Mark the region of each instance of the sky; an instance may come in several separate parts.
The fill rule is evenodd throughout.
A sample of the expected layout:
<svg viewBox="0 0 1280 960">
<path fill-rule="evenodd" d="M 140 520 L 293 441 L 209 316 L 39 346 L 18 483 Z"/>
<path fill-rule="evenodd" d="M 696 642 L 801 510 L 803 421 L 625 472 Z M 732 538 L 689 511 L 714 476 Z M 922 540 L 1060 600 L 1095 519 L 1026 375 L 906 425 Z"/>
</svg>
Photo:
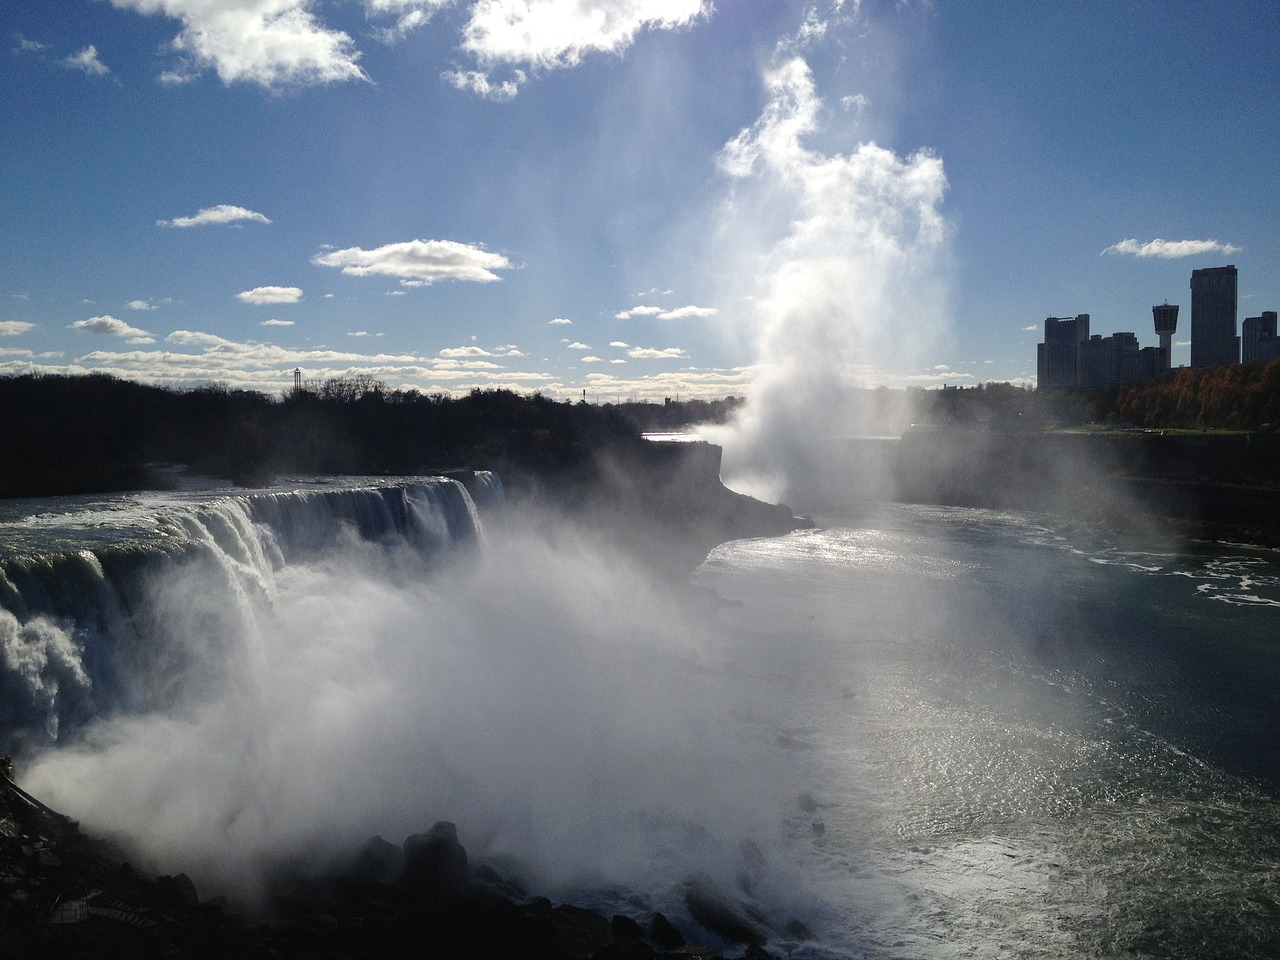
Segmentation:
<svg viewBox="0 0 1280 960">
<path fill-rule="evenodd" d="M 603 401 L 805 392 L 819 406 L 853 384 L 926 387 L 1032 381 L 1045 317 L 1091 313 L 1093 333 L 1131 332 L 1153 346 L 1152 304 L 1182 305 L 1172 362 L 1189 363 L 1189 273 L 1198 267 L 1237 265 L 1241 318 L 1280 308 L 1280 4 L 1268 1 L 980 2 L 705 0 L 56 0 L 0 4 L 0 373 L 94 371 L 181 387 L 213 383 L 280 394 L 298 369 L 307 380 L 367 374 L 392 387 L 451 394 L 492 387 Z"/>
</svg>

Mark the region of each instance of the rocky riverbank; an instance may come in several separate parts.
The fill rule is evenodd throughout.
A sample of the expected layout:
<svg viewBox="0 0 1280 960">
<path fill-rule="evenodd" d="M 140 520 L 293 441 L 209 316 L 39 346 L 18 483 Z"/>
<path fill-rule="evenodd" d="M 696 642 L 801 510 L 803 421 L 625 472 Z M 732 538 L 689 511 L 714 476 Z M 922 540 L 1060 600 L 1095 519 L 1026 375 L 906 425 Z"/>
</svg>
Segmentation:
<svg viewBox="0 0 1280 960">
<path fill-rule="evenodd" d="M 471 864 L 452 824 L 443 821 L 397 845 L 375 837 L 354 853 L 345 868 L 324 877 L 293 877 L 278 883 L 266 916 L 249 920 L 220 900 L 204 900 L 186 875 L 149 877 L 130 866 L 121 848 L 85 835 L 74 822 L 41 804 L 2 774 L 0 790 L 0 958 L 250 958 L 386 958 L 413 954 L 477 960 L 529 958 L 540 960 L 720 960 L 727 957 L 760 960 L 769 957 L 768 942 L 782 936 L 794 940 L 809 936 L 798 922 L 779 935 L 730 897 L 690 881 L 685 901 L 696 928 L 680 930 L 659 912 L 609 916 L 530 894 L 486 865 Z"/>
</svg>

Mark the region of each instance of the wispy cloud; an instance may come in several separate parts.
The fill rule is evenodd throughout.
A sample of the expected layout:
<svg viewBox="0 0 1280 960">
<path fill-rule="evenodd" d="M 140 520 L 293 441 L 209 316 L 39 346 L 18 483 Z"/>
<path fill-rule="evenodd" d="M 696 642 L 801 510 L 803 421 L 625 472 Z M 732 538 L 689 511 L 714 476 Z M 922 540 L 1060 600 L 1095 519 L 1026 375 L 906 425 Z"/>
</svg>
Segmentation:
<svg viewBox="0 0 1280 960">
<path fill-rule="evenodd" d="M 291 304 L 300 302 L 304 293 L 301 288 L 290 286 L 262 286 L 238 293 L 236 298 L 243 302 L 256 305 L 273 304 Z"/>
<path fill-rule="evenodd" d="M 511 78 L 495 82 L 486 72 L 474 70 L 454 70 L 441 73 L 442 79 L 458 90 L 475 94 L 485 99 L 500 102 L 511 101 L 519 92 L 520 86 L 527 81 L 527 74 L 521 70 L 513 70 Z"/>
<path fill-rule="evenodd" d="M 132 310 L 143 311 L 152 310 L 156 309 L 156 305 L 152 304 L 149 300 L 135 299 L 126 303 L 126 307 Z"/>
<path fill-rule="evenodd" d="M 263 214 L 238 206 L 226 204 L 220 204 L 215 206 L 201 209 L 193 216 L 178 217 L 171 220 L 156 220 L 157 226 L 183 228 L 208 225 L 230 224 L 248 221 L 269 224 L 273 222 Z"/>
<path fill-rule="evenodd" d="M 513 268 L 513 264 L 504 256 L 489 251 L 480 246 L 445 240 L 416 240 L 389 244 L 369 250 L 357 247 L 334 250 L 316 255 L 311 261 L 317 265 L 340 268 L 344 274 L 356 276 L 378 275 L 396 277 L 406 286 L 428 285 L 444 278 L 478 282 L 492 282 L 502 279 L 493 271 Z"/>
<path fill-rule="evenodd" d="M 13 34 L 16 44 L 12 51 L 15 53 L 38 53 L 49 49 L 49 45 L 39 42 L 30 40 L 24 37 L 20 34 Z"/>
<path fill-rule="evenodd" d="M 571 319 L 563 318 L 556 318 L 548 321 L 548 325 L 572 325 L 573 321 Z"/>
<path fill-rule="evenodd" d="M 439 356 L 446 358 L 483 357 L 489 357 L 494 355 L 480 347 L 473 345 L 467 346 L 441 349 L 438 353 Z"/>
<path fill-rule="evenodd" d="M 66 57 L 61 61 L 63 65 L 70 68 L 82 70 L 86 75 L 95 76 L 105 76 L 112 71 L 100 60 L 95 46 L 91 44 L 78 52 Z"/>
<path fill-rule="evenodd" d="M 20 335 L 34 328 L 35 324 L 30 322 L 22 321 L 0 321 L 0 336 L 15 336 Z"/>
<path fill-rule="evenodd" d="M 1144 244 L 1135 239 L 1123 240 L 1104 249 L 1102 255 L 1111 254 L 1174 259 L 1200 255 L 1213 254 L 1229 255 L 1239 252 L 1241 248 L 1228 243 L 1222 243 L 1216 240 L 1189 240 L 1169 241 L 1157 238 Z"/>
<path fill-rule="evenodd" d="M 120 337 L 128 338 L 129 342 L 135 344 L 148 344 L 156 342 L 154 337 L 146 331 L 132 326 L 124 321 L 109 315 L 102 315 L 71 323 L 69 327 L 80 332 L 103 336 Z"/>
<path fill-rule="evenodd" d="M 274 319 L 275 318 L 261 321 L 260 325 L 264 326 L 287 327 L 295 325 L 295 321 L 290 320 Z"/>
</svg>

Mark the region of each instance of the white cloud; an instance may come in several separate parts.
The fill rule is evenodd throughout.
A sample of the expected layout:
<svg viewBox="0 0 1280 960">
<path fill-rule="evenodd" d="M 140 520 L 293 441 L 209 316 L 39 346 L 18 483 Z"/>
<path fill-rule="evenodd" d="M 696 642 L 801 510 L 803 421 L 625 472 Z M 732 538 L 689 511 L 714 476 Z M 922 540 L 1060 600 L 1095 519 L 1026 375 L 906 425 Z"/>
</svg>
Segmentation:
<svg viewBox="0 0 1280 960">
<path fill-rule="evenodd" d="M 70 68 L 83 70 L 87 75 L 96 76 L 104 76 L 111 72 L 107 66 L 99 59 L 97 51 L 94 45 L 90 44 L 75 54 L 68 56 L 61 61 L 64 65 Z"/>
<path fill-rule="evenodd" d="M 20 335 L 34 328 L 35 324 L 30 322 L 22 321 L 0 321 L 0 336 L 15 336 Z"/>
<path fill-rule="evenodd" d="M 438 353 L 439 356 L 447 358 L 478 357 L 491 357 L 491 353 L 477 346 L 462 346 L 464 347 L 448 348 L 441 349 Z"/>
<path fill-rule="evenodd" d="M 20 53 L 31 52 L 35 53 L 42 52 L 49 49 L 49 45 L 39 42 L 30 40 L 25 38 L 19 34 L 13 34 L 17 44 L 13 49 L 13 53 Z"/>
<path fill-rule="evenodd" d="M 617 340 L 609 342 L 609 346 L 617 348 L 627 348 L 629 344 L 622 341 Z"/>
<path fill-rule="evenodd" d="M 602 358 L 598 357 L 594 355 L 588 355 L 581 358 L 581 362 L 586 363 L 593 363 L 602 362 Z"/>
<path fill-rule="evenodd" d="M 389 244 L 369 250 L 353 247 L 319 254 L 312 258 L 313 264 L 340 268 L 344 274 L 359 276 L 379 275 L 397 277 L 406 285 L 428 285 L 442 279 L 453 279 L 480 282 L 490 282 L 502 279 L 492 271 L 513 268 L 507 257 L 486 250 L 482 247 L 446 240 L 416 240 Z"/>
<path fill-rule="evenodd" d="M 142 311 L 153 310 L 158 308 L 148 300 L 136 299 L 126 303 L 126 307 L 133 310 Z"/>
<path fill-rule="evenodd" d="M 154 338 L 147 331 L 133 327 L 124 321 L 109 315 L 104 315 L 70 323 L 69 328 L 82 332 L 97 335 L 129 338 L 129 343 L 142 344 L 155 343 Z"/>
<path fill-rule="evenodd" d="M 392 16 L 395 22 L 391 27 L 374 29 L 374 34 L 380 41 L 390 44 L 402 39 L 410 32 L 426 24 L 435 10 L 450 4 L 454 0 L 365 0 L 366 12 L 371 16 Z"/>
<path fill-rule="evenodd" d="M 563 318 L 556 318 L 548 321 L 548 325 L 572 325 L 573 321 L 571 319 Z"/>
<path fill-rule="evenodd" d="M 566 344 L 568 349 L 582 351 L 589 350 L 592 348 L 584 343 L 575 341 Z"/>
<path fill-rule="evenodd" d="M 165 72 L 165 82 L 173 82 L 205 69 L 214 69 L 224 84 L 249 83 L 269 88 L 292 85 L 319 84 L 367 78 L 357 62 L 360 55 L 348 33 L 323 27 L 312 12 L 309 0 L 111 0 L 116 7 L 132 9 L 142 14 L 160 14 L 180 22 L 183 27 L 170 45 L 182 60 L 178 69 Z"/>
<path fill-rule="evenodd" d="M 497 82 L 493 81 L 487 72 L 472 70 L 443 71 L 441 78 L 458 90 L 475 94 L 483 98 L 497 102 L 506 102 L 511 100 L 518 94 L 520 86 L 527 81 L 527 74 L 520 70 L 514 70 L 511 78 Z"/>
<path fill-rule="evenodd" d="M 261 322 L 260 325 L 267 326 L 287 327 L 295 325 L 295 321 L 278 319 L 269 319 Z"/>
<path fill-rule="evenodd" d="M 263 214 L 238 206 L 226 204 L 220 204 L 215 206 L 201 209 L 193 216 L 180 217 L 169 220 L 156 220 L 156 226 L 182 228 L 215 224 L 224 224 L 248 221 L 269 224 L 273 222 Z"/>
<path fill-rule="evenodd" d="M 1031 332 L 1035 332 L 1039 330 L 1039 324 L 1030 324 L 1022 328 L 1023 331 Z"/>
<path fill-rule="evenodd" d="M 658 319 L 668 320 L 681 319 L 692 317 L 699 317 L 699 318 L 716 316 L 719 312 L 718 308 L 702 307 L 690 305 L 671 310 L 663 311 L 658 314 Z"/>
<path fill-rule="evenodd" d="M 683 349 L 676 347 L 671 347 L 663 349 L 634 347 L 628 351 L 628 356 L 634 359 L 660 359 L 683 358 L 687 356 Z"/>
<path fill-rule="evenodd" d="M 271 304 L 291 304 L 300 302 L 303 292 L 301 288 L 289 286 L 262 286 L 238 293 L 237 298 L 243 302 L 256 305 Z"/>
<path fill-rule="evenodd" d="M 1169 241 L 1158 238 L 1142 244 L 1135 239 L 1126 239 L 1103 250 L 1101 255 L 1112 254 L 1131 255 L 1144 258 L 1151 257 L 1170 259 L 1209 254 L 1217 254 L 1230 255 L 1238 252 L 1242 249 L 1228 243 L 1221 243 L 1215 240 L 1191 240 Z"/>
<path fill-rule="evenodd" d="M 614 315 L 616 319 L 629 319 L 636 316 L 657 316 L 663 312 L 662 308 L 648 305 L 641 305 L 619 312 Z"/>
<path fill-rule="evenodd" d="M 477 0 L 464 31 L 462 47 L 483 63 L 525 64 L 542 69 L 577 65 L 585 55 L 594 52 L 619 53 L 628 48 L 642 29 L 675 29 L 690 26 L 699 18 L 710 13 L 711 4 L 705 0 Z"/>
</svg>

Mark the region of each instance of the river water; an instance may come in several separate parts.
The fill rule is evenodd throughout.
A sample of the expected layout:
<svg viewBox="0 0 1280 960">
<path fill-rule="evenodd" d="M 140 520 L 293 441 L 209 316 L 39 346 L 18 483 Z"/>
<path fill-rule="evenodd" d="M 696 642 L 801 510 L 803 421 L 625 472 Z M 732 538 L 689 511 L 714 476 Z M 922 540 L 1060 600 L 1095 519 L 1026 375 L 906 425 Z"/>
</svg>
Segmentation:
<svg viewBox="0 0 1280 960">
<path fill-rule="evenodd" d="M 718 546 L 683 588 L 671 585 L 597 537 L 515 511 L 486 514 L 484 538 L 463 553 L 369 516 L 368 496 L 349 483 L 333 516 L 365 517 L 339 537 L 303 537 L 289 491 L 265 503 L 212 493 L 208 509 L 185 497 L 119 498 L 6 515 L 9 542 L 30 553 L 42 535 L 61 549 L 114 551 L 164 540 L 166 559 L 126 593 L 128 633 L 77 620 L 73 603 L 50 615 L 0 610 L 8 683 L 61 681 L 32 701 L 50 711 L 73 694 L 77 710 L 23 742 L 23 784 L 96 831 L 130 838 L 144 864 L 192 873 L 201 889 L 250 899 L 273 868 L 317 863 L 376 832 L 395 840 L 440 818 L 454 819 L 474 862 L 488 862 L 547 894 L 638 916 L 656 908 L 696 932 L 684 895 L 690 878 L 771 929 L 768 950 L 788 957 L 1277 957 L 1280 945 L 1280 559 L 1274 551 L 1123 540 L 1021 514 L 909 505 L 870 505 L 818 517 L 816 529 Z M 405 494 L 422 521 L 440 490 Z M 174 537 L 202 545 L 189 558 L 173 546 Z"/>
<path fill-rule="evenodd" d="M 1149 543 L 1113 543 L 1014 514 L 947 508 L 879 506 L 857 515 L 824 518 L 814 532 L 723 545 L 698 570 L 697 580 L 737 603 L 721 613 L 760 684 L 755 701 L 778 713 L 779 745 L 794 754 L 793 783 L 812 801 L 790 816 L 787 844 L 802 854 L 828 898 L 815 930 L 831 928 L 852 955 L 896 957 L 1270 957 L 1280 955 L 1280 572 L 1275 552 L 1210 546 L 1192 554 Z"/>
</svg>

